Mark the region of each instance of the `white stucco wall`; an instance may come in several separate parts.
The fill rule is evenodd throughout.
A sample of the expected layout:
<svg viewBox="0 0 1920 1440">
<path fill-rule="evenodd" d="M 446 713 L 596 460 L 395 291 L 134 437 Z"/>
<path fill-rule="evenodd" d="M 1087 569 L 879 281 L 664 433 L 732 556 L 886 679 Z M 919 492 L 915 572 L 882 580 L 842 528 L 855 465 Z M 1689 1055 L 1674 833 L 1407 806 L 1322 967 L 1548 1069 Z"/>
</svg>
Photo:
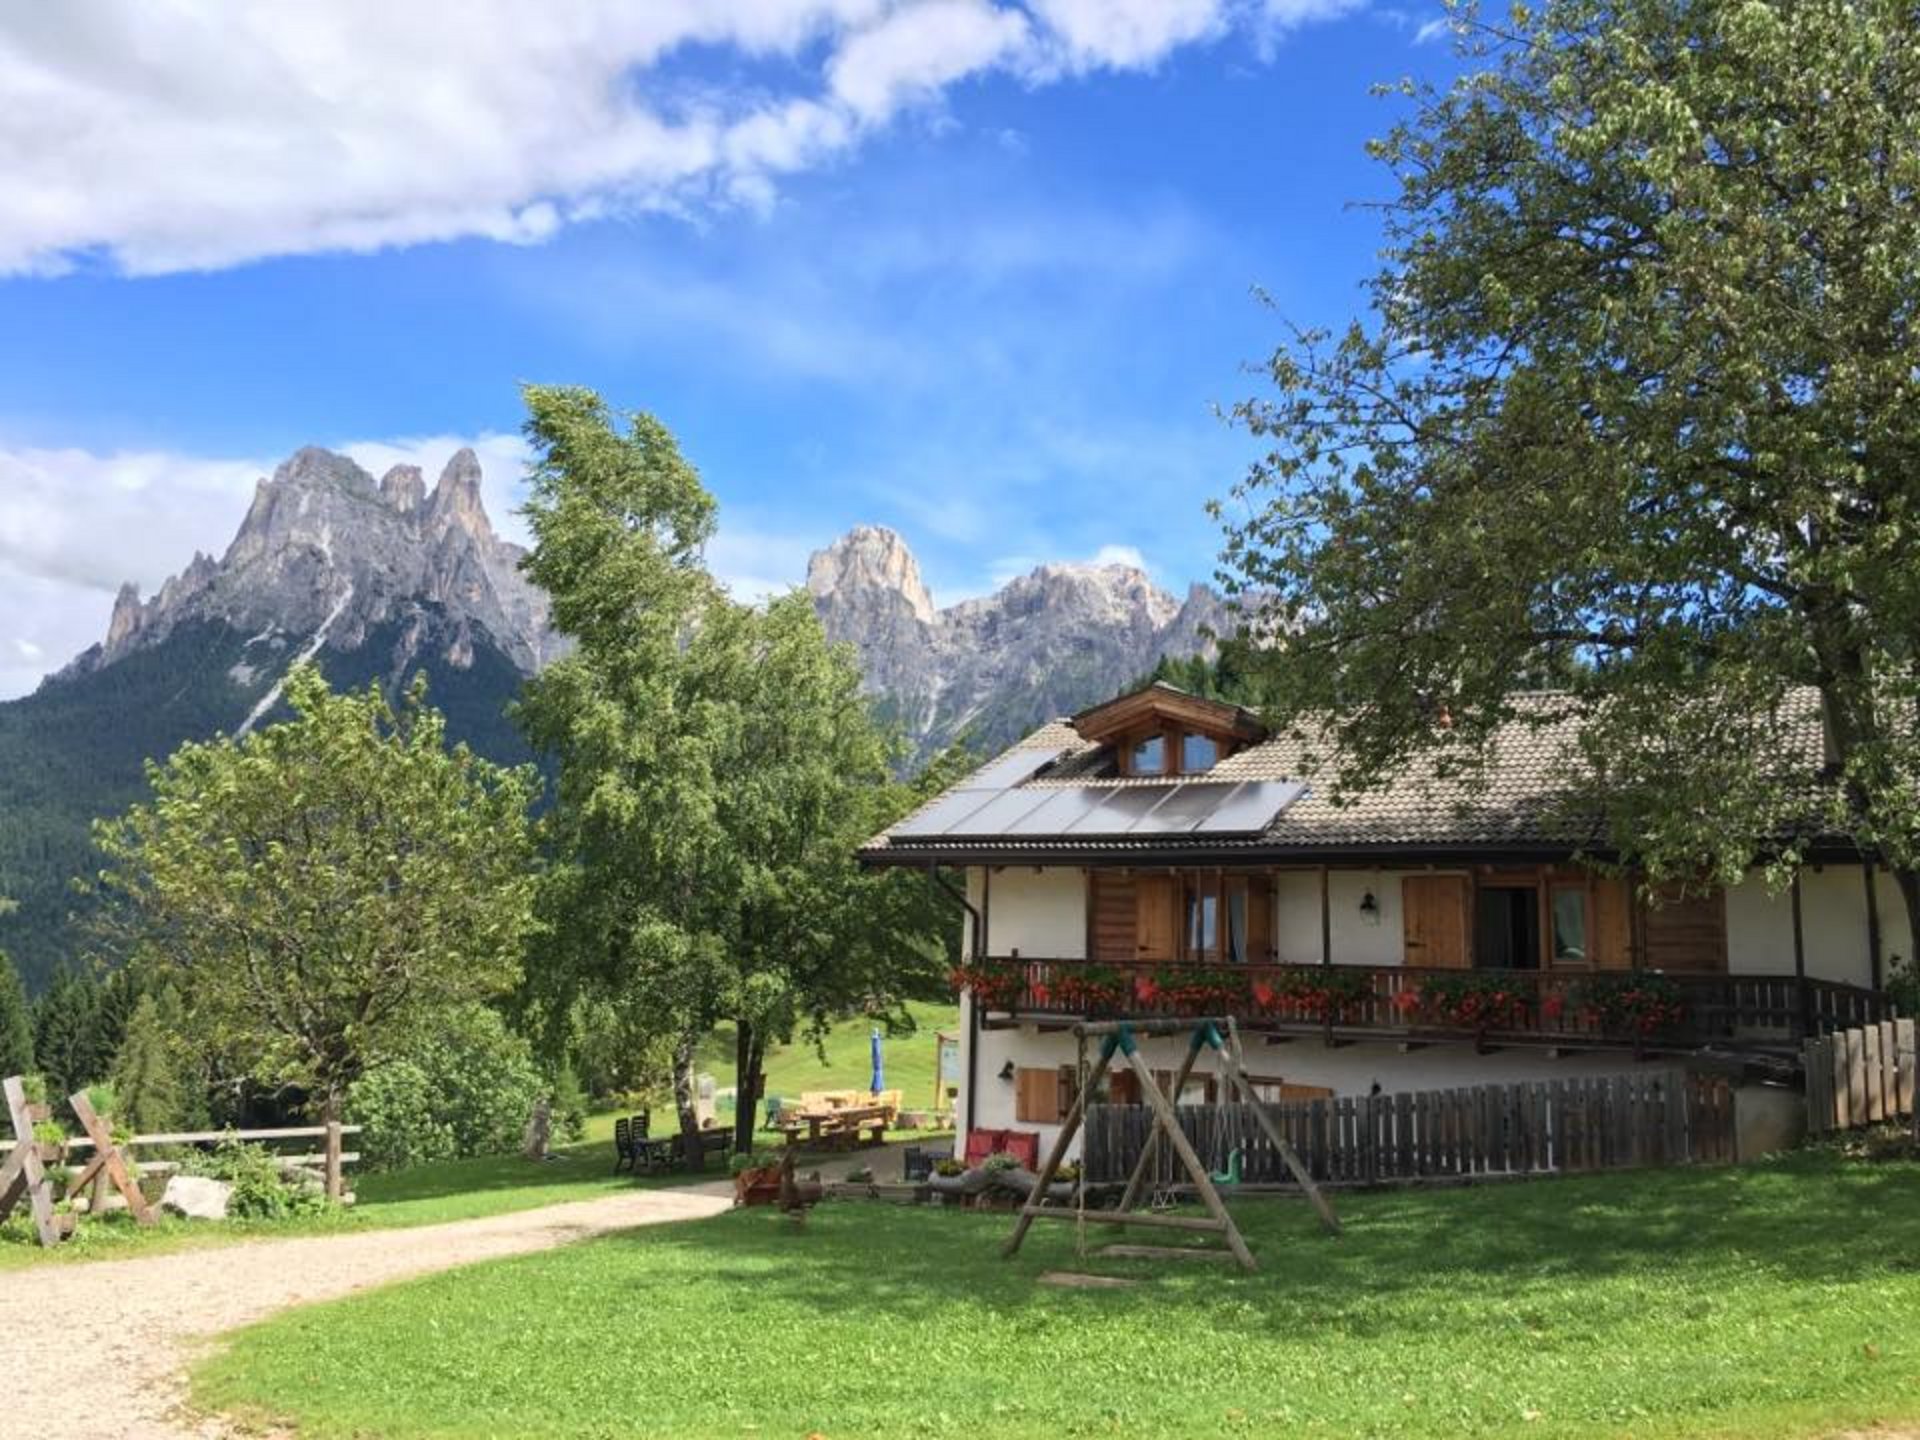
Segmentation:
<svg viewBox="0 0 1920 1440">
<path fill-rule="evenodd" d="M 1802 933 L 1809 976 L 1864 986 L 1871 983 L 1865 886 L 1860 865 L 1834 865 L 1802 871 Z M 1795 968 L 1791 894 L 1786 890 L 1770 893 L 1757 871 L 1726 893 L 1729 969 L 1737 973 L 1792 974 Z M 1882 957 L 1912 954 L 1903 903 L 1891 878 L 1882 873 L 1876 877 L 1876 900 L 1880 918 Z"/>
<path fill-rule="evenodd" d="M 987 953 L 1002 956 L 1015 953 L 1032 958 L 1083 959 L 1086 955 L 1086 880 L 1081 869 L 1006 868 L 992 871 L 986 886 Z"/>
</svg>

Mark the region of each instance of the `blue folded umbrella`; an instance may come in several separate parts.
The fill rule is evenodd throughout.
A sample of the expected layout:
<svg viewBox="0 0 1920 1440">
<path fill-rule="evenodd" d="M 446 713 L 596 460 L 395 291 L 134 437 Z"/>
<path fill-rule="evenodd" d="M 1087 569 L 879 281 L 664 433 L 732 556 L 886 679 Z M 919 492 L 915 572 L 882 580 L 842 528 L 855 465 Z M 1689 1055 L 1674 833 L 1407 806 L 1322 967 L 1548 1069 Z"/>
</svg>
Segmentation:
<svg viewBox="0 0 1920 1440">
<path fill-rule="evenodd" d="M 884 1071 L 881 1030 L 874 1028 L 871 1032 L 871 1077 L 870 1090 L 876 1094 L 884 1089 Z"/>
</svg>

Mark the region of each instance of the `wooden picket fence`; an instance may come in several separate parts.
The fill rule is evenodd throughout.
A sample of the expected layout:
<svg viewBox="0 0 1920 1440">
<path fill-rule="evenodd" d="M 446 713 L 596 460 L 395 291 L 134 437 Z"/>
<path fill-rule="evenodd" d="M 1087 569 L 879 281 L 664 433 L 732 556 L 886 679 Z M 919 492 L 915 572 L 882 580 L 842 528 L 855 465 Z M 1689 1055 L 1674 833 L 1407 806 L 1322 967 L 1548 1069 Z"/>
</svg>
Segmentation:
<svg viewBox="0 0 1920 1440">
<path fill-rule="evenodd" d="M 1832 1133 L 1916 1115 L 1916 1021 L 1909 1018 L 1882 1022 L 1807 1040 L 1803 1048 L 1809 1132 L 1816 1134 Z"/>
<path fill-rule="evenodd" d="M 1532 1175 L 1704 1162 L 1730 1162 L 1734 1157 L 1733 1092 L 1723 1079 L 1690 1075 L 1678 1068 L 1618 1075 L 1278 1103 L 1264 1106 L 1318 1183 L 1368 1185 L 1453 1177 Z M 1251 1185 L 1281 1185 L 1289 1180 L 1279 1153 L 1245 1105 L 1177 1106 L 1178 1121 L 1199 1155 L 1216 1169 L 1224 1169 L 1236 1148 L 1242 1153 L 1241 1182 Z M 1141 1153 L 1152 1122 L 1146 1107 L 1098 1105 L 1088 1109 L 1084 1151 L 1087 1179 L 1094 1183 L 1125 1181 Z M 1155 1182 L 1172 1186 L 1177 1179 L 1169 1146 L 1158 1147 Z"/>
</svg>

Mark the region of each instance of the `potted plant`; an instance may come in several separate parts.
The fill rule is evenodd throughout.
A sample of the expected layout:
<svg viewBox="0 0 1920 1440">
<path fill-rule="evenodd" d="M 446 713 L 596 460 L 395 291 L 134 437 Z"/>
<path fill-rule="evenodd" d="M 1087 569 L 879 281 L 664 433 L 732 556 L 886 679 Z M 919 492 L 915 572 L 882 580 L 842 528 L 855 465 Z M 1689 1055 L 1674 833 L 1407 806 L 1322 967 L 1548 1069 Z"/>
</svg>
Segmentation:
<svg viewBox="0 0 1920 1440">
<path fill-rule="evenodd" d="M 1110 1014 L 1118 1011 L 1129 996 L 1131 988 L 1125 977 L 1112 967 L 1090 966 L 1057 974 L 1047 990 L 1052 1000 L 1065 1008 L 1089 1014 Z"/>
<path fill-rule="evenodd" d="M 1438 1024 L 1471 1031 L 1482 1041 L 1490 1031 L 1523 1029 L 1529 1024 L 1534 996 L 1523 982 L 1501 971 L 1427 975 L 1421 986 L 1426 1008 Z"/>
<path fill-rule="evenodd" d="M 1591 976 L 1581 983 L 1578 1008 L 1582 1019 L 1607 1033 L 1642 1038 L 1657 1036 L 1684 1021 L 1687 1009 L 1679 985 L 1660 972 L 1644 971 Z"/>
<path fill-rule="evenodd" d="M 778 1202 L 781 1179 L 781 1160 L 777 1154 L 762 1151 L 735 1155 L 729 1164 L 735 1188 L 735 1204 L 741 1206 L 772 1204 Z"/>
</svg>

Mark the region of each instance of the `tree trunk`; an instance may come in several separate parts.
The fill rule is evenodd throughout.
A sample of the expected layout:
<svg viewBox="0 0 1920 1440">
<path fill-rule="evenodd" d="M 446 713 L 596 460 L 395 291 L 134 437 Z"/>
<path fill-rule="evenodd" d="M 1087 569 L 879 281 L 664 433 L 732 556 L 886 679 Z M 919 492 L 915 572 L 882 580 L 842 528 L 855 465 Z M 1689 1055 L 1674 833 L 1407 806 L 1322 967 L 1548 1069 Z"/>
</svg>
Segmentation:
<svg viewBox="0 0 1920 1440">
<path fill-rule="evenodd" d="M 747 1021 L 740 1019 L 736 1021 L 736 1112 L 734 1145 L 736 1153 L 749 1153 L 753 1150 L 761 1093 L 764 1087 L 763 1063 L 764 1043 L 760 1033 Z"/>
<path fill-rule="evenodd" d="M 682 1134 L 690 1142 L 698 1135 L 699 1124 L 695 1101 L 695 1081 L 694 1062 L 696 1042 L 692 1035 L 684 1035 L 676 1041 L 673 1054 L 674 1097 Z"/>
</svg>

